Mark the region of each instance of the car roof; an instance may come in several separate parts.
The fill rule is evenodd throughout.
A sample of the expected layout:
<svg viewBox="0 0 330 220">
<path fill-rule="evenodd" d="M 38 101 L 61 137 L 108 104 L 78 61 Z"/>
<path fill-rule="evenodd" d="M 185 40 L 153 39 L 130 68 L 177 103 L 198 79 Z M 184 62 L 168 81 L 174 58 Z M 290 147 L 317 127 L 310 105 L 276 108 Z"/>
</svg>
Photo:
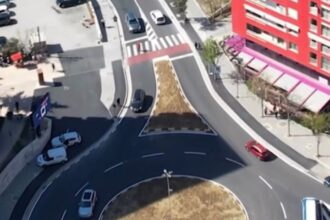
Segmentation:
<svg viewBox="0 0 330 220">
<path fill-rule="evenodd" d="M 250 147 L 254 146 L 254 148 L 256 148 L 260 153 L 264 153 L 268 151 L 266 148 L 256 141 L 255 140 L 251 140 L 246 144 Z"/>
<path fill-rule="evenodd" d="M 0 5 L 0 11 L 3 11 L 8 9 L 7 5 Z"/>
<path fill-rule="evenodd" d="M 152 13 L 157 17 L 155 18 L 159 18 L 163 17 L 163 13 L 159 10 L 154 10 L 150 12 Z"/>
<path fill-rule="evenodd" d="M 69 131 L 71 132 L 68 132 L 64 134 L 66 138 L 74 138 L 78 136 L 78 133 L 74 131 Z"/>
<path fill-rule="evenodd" d="M 65 147 L 56 147 L 58 148 L 53 148 L 48 150 L 47 152 L 48 156 L 52 157 L 56 157 L 64 155 L 66 155 L 66 151 Z"/>
</svg>

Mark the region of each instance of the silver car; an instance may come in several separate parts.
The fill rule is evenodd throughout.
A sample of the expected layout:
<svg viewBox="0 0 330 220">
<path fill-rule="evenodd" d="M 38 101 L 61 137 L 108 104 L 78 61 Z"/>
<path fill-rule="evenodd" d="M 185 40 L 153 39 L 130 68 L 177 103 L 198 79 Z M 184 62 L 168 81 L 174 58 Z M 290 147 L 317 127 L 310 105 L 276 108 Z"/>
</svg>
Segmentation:
<svg viewBox="0 0 330 220">
<path fill-rule="evenodd" d="M 135 33 L 141 32 L 141 26 L 139 21 L 137 17 L 131 12 L 130 12 L 126 14 L 125 15 L 125 21 L 130 32 Z"/>
<path fill-rule="evenodd" d="M 84 218 L 89 218 L 93 216 L 93 213 L 97 198 L 96 195 L 96 191 L 92 189 L 85 189 L 82 195 L 78 210 L 79 217 Z"/>
</svg>

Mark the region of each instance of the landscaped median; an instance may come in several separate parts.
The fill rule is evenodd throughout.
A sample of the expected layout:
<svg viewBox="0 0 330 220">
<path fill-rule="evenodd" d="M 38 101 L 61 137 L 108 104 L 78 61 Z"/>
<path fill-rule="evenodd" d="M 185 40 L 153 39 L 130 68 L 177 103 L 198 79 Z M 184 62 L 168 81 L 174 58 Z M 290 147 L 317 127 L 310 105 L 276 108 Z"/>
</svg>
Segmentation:
<svg viewBox="0 0 330 220">
<path fill-rule="evenodd" d="M 230 190 L 223 186 L 213 182 L 196 178 L 180 176 L 182 177 L 172 177 L 169 181 L 169 186 L 172 191 L 168 194 L 167 182 L 166 178 L 156 178 L 141 183 L 126 189 L 110 201 L 99 219 L 106 220 L 118 219 L 123 220 L 138 220 L 143 219 L 164 220 L 169 219 L 178 220 L 176 219 L 185 220 L 248 220 L 248 215 L 243 205 L 239 200 Z"/>
<path fill-rule="evenodd" d="M 169 132 L 193 132 L 213 134 L 213 132 L 203 119 L 197 114 L 188 101 L 183 93 L 179 82 L 176 76 L 175 71 L 169 58 L 162 58 L 161 60 L 154 62 L 154 69 L 157 85 L 157 92 L 155 104 L 150 117 L 142 133 L 142 135 L 154 133 Z"/>
</svg>

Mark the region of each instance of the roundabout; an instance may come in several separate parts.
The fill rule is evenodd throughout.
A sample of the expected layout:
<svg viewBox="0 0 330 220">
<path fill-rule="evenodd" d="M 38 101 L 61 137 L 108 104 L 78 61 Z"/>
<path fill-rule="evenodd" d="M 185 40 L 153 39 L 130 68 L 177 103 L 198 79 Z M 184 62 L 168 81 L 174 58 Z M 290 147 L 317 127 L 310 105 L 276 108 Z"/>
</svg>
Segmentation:
<svg viewBox="0 0 330 220">
<path fill-rule="evenodd" d="M 187 219 L 202 219 L 206 220 L 219 219 L 224 219 L 247 220 L 248 218 L 245 208 L 241 202 L 228 188 L 213 181 L 190 176 L 166 176 L 146 180 L 136 184 L 122 191 L 110 201 L 103 211 L 101 219 L 105 220 L 116 219 L 123 219 L 127 220 L 136 219 Z"/>
</svg>

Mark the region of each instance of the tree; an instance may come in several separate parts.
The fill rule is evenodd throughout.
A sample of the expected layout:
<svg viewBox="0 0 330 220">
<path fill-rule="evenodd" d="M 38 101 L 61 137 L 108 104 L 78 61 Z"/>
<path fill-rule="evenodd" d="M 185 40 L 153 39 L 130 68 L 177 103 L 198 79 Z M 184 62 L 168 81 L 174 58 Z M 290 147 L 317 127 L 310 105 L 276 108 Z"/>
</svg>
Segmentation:
<svg viewBox="0 0 330 220">
<path fill-rule="evenodd" d="M 23 49 L 24 49 L 24 44 L 17 39 L 15 38 L 10 38 L 3 47 L 2 47 L 0 52 L 4 54 L 5 56 L 9 56 L 13 53 L 20 51 Z"/>
<path fill-rule="evenodd" d="M 253 93 L 257 94 L 261 99 L 261 110 L 262 118 L 264 115 L 264 106 L 263 104 L 265 99 L 267 99 L 268 94 L 268 90 L 269 86 L 267 82 L 259 77 L 255 76 L 253 76 L 247 81 L 247 85 Z"/>
<path fill-rule="evenodd" d="M 321 139 L 321 135 L 328 127 L 329 118 L 329 114 L 323 113 L 321 114 L 309 114 L 309 115 L 302 118 L 302 124 L 303 124 L 312 130 L 312 131 L 316 138 L 317 143 L 316 148 L 316 156 L 319 157 L 319 147 Z"/>
<path fill-rule="evenodd" d="M 211 38 L 209 38 L 204 42 L 204 46 L 202 52 L 202 57 L 207 64 L 208 66 L 208 70 L 210 73 L 210 67 L 215 64 L 215 58 L 220 55 L 220 49 L 215 40 Z"/>
<path fill-rule="evenodd" d="M 187 0 L 175 0 L 174 2 L 174 6 L 178 9 L 179 13 L 185 13 L 185 12 L 187 8 Z"/>
</svg>

